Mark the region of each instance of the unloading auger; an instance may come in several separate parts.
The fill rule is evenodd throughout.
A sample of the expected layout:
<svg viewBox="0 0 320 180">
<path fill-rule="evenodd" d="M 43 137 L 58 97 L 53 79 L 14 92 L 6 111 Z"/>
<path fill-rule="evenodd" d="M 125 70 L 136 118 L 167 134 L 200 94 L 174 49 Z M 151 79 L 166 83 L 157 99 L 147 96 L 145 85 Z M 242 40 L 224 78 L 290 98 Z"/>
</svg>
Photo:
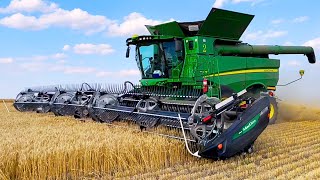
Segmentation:
<svg viewBox="0 0 320 180">
<path fill-rule="evenodd" d="M 131 46 L 135 47 L 135 59 L 142 78 L 138 85 L 127 81 L 119 85 L 94 85 L 85 83 L 73 86 L 55 86 L 43 88 L 28 88 L 19 94 L 14 104 L 17 110 L 22 111 L 52 112 L 56 115 L 70 115 L 79 118 L 91 117 L 94 121 L 111 123 L 115 121 L 128 121 L 138 124 L 143 131 L 161 127 L 178 130 L 183 136 L 160 134 L 169 137 L 184 140 L 190 153 L 198 157 L 211 158 L 227 158 L 242 152 L 252 152 L 253 143 L 268 125 L 275 123 L 278 111 L 276 99 L 274 94 L 278 85 L 280 60 L 269 58 L 269 55 L 288 54 L 300 54 L 305 55 L 310 63 L 316 63 L 313 47 L 295 46 L 250 45 L 239 40 L 245 30 L 255 16 L 246 14 L 213 8 L 205 20 L 193 22 L 171 22 L 153 26 L 146 26 L 151 35 L 134 36 L 126 40 L 127 48 L 126 57 L 130 56 Z M 305 71 L 300 71 L 301 78 Z"/>
</svg>

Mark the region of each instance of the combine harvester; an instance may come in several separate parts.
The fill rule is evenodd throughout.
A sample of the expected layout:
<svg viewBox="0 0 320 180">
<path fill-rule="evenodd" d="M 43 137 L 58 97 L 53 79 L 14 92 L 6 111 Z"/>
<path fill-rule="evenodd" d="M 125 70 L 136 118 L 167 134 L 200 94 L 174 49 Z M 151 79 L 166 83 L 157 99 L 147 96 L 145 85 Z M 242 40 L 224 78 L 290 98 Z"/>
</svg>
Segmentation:
<svg viewBox="0 0 320 180">
<path fill-rule="evenodd" d="M 77 117 L 90 117 L 99 122 L 112 122 L 116 120 L 132 121 L 137 124 L 143 129 L 148 129 L 159 126 L 163 126 L 181 130 L 184 137 L 173 137 L 183 139 L 189 152 L 194 156 L 208 158 L 227 158 L 242 152 L 251 152 L 254 142 L 267 126 L 275 122 L 278 110 L 274 92 L 278 83 L 280 62 L 278 59 L 271 59 L 268 55 L 289 54 L 301 54 L 307 56 L 309 63 L 316 63 L 313 47 L 293 46 L 282 46 L 250 45 L 239 40 L 245 30 L 255 16 L 246 14 L 213 8 L 206 19 L 202 21 L 180 23 L 175 21 L 154 26 L 146 26 L 151 35 L 134 36 L 126 41 L 128 47 L 126 57 L 130 55 L 130 47 L 135 46 L 135 58 L 142 77 L 139 85 L 134 85 L 130 81 L 118 86 L 114 85 L 108 86 L 83 84 L 79 86 L 67 87 L 62 86 L 42 88 L 29 88 L 19 94 L 14 104 L 17 110 L 24 111 L 52 112 L 57 115 L 73 115 Z M 300 71 L 301 77 L 304 71 Z"/>
</svg>

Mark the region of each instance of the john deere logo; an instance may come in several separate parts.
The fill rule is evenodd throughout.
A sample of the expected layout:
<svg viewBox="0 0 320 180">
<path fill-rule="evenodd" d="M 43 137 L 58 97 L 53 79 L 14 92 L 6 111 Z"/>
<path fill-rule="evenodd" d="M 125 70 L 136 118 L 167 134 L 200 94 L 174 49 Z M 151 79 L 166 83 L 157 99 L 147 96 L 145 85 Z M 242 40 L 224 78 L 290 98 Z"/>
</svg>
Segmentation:
<svg viewBox="0 0 320 180">
<path fill-rule="evenodd" d="M 241 131 L 238 132 L 233 135 L 233 140 L 234 140 L 240 137 L 245 134 L 249 131 L 255 127 L 258 122 L 259 118 L 260 118 L 260 114 L 259 114 L 256 116 L 250 121 L 246 124 L 245 124 L 241 130 Z"/>
</svg>

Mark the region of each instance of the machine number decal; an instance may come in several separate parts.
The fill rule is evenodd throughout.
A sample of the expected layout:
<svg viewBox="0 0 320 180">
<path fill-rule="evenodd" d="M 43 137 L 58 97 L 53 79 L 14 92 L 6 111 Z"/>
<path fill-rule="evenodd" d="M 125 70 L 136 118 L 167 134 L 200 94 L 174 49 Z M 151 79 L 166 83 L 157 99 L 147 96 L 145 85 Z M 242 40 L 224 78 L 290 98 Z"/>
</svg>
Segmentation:
<svg viewBox="0 0 320 180">
<path fill-rule="evenodd" d="M 256 126 L 260 117 L 260 114 L 258 114 L 258 115 L 253 118 L 253 119 L 243 126 L 241 130 L 233 135 L 233 140 L 234 140 L 242 136 L 252 129 Z"/>
<path fill-rule="evenodd" d="M 203 44 L 203 52 L 206 53 L 207 52 L 207 48 L 206 44 Z"/>
</svg>

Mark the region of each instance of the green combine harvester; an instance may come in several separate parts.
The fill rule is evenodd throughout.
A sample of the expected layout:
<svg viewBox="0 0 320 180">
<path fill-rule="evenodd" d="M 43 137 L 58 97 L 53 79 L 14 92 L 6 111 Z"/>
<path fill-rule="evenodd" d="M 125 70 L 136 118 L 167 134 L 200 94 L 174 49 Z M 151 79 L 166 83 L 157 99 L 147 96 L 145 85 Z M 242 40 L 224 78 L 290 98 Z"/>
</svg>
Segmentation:
<svg viewBox="0 0 320 180">
<path fill-rule="evenodd" d="M 182 132 L 182 137 L 166 136 L 184 140 L 188 150 L 193 156 L 208 158 L 227 158 L 242 152 L 252 152 L 253 144 L 257 138 L 269 124 L 275 123 L 278 111 L 274 92 L 278 83 L 280 62 L 278 59 L 271 59 L 268 55 L 289 54 L 299 54 L 306 55 L 310 63 L 316 63 L 313 47 L 295 46 L 284 46 L 250 45 L 239 40 L 254 16 L 246 14 L 213 8 L 204 21 L 188 22 L 171 22 L 154 26 L 146 26 L 151 35 L 134 36 L 126 41 L 128 47 L 126 57 L 130 56 L 130 49 L 135 46 L 135 58 L 142 77 L 139 85 L 135 85 L 130 82 L 126 82 L 121 86 L 108 86 L 84 84 L 78 87 L 57 86 L 49 88 L 28 88 L 19 94 L 14 105 L 20 111 L 52 112 L 57 115 L 73 115 L 77 117 L 90 117 L 97 121 L 110 123 L 117 120 L 133 121 L 143 129 L 148 129 L 159 126 L 177 129 Z M 300 71 L 301 78 L 305 72 Z"/>
</svg>

